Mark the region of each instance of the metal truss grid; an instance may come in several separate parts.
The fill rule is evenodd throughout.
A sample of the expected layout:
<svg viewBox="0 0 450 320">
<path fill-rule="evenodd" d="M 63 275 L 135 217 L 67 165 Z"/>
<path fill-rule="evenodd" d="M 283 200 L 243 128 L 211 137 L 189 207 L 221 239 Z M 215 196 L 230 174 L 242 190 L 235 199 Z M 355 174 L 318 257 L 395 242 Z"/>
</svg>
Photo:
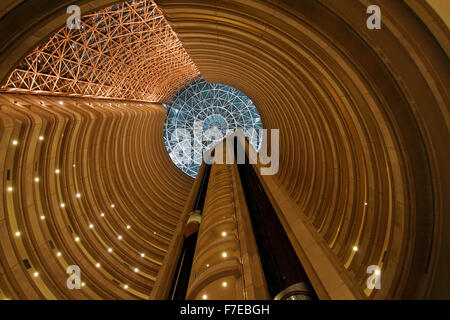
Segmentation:
<svg viewBox="0 0 450 320">
<path fill-rule="evenodd" d="M 21 90 L 41 93 L 74 94 L 97 97 L 160 102 L 166 101 L 181 88 L 199 76 L 199 71 L 183 48 L 176 35 L 168 24 L 160 11 L 152 0 L 138 0 L 119 3 L 91 14 L 83 15 L 79 29 L 70 29 L 66 26 L 62 28 L 47 41 L 33 50 L 10 75 L 2 90 L 13 91 Z"/>
</svg>

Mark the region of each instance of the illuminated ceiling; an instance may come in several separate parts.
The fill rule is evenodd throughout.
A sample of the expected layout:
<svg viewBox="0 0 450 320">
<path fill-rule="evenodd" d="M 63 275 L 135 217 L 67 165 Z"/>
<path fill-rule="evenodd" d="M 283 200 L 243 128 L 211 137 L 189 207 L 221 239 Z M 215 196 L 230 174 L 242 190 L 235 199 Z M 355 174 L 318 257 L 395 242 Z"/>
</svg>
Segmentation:
<svg viewBox="0 0 450 320">
<path fill-rule="evenodd" d="M 44 43 L 32 51 L 12 73 L 2 89 L 33 91 L 39 93 L 77 94 L 87 96 L 163 102 L 175 92 L 198 76 L 199 72 L 183 48 L 176 35 L 152 0 L 141 0 L 120 3 L 91 14 L 83 15 L 80 28 L 71 30 L 65 26 Z"/>
<path fill-rule="evenodd" d="M 255 149 L 259 150 L 262 136 L 259 131 L 262 127 L 261 118 L 253 102 L 243 93 L 229 86 L 221 84 L 208 83 L 202 78 L 191 83 L 177 93 L 167 107 L 168 111 L 164 128 L 164 138 L 166 147 L 174 163 L 185 173 L 195 178 L 201 165 L 203 152 L 212 148 L 230 134 L 239 129 L 243 131 Z"/>
</svg>

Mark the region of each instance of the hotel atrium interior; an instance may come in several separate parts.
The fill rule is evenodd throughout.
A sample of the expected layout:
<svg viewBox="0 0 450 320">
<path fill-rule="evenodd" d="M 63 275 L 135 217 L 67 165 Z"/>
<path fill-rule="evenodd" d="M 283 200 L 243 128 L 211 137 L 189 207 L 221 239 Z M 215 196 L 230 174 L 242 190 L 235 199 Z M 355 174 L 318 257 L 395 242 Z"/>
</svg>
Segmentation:
<svg viewBox="0 0 450 320">
<path fill-rule="evenodd" d="M 450 201 L 450 121 L 450 0 L 104 0 L 0 0 L 0 300 L 357 300 L 450 299 Z M 246 162 L 218 161 L 221 149 L 235 161 L 243 149 Z M 194 132 L 214 132 L 208 141 Z M 202 161 L 207 151 L 214 161 Z M 233 149 L 225 141 L 237 142 Z"/>
</svg>

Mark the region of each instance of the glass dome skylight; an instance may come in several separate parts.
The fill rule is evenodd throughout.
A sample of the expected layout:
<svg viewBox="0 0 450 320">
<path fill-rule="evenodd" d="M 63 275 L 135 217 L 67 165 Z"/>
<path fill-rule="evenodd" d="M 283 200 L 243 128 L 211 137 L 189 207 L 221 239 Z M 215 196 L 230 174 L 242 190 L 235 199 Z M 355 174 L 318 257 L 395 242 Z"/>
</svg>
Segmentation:
<svg viewBox="0 0 450 320">
<path fill-rule="evenodd" d="M 260 116 L 252 101 L 243 93 L 227 85 L 208 83 L 203 79 L 198 79 L 185 87 L 176 94 L 170 102 L 166 104 L 167 114 L 163 133 L 166 147 L 173 162 L 185 173 L 195 178 L 201 165 L 203 152 L 212 148 L 220 142 L 227 136 L 239 129 L 243 131 L 253 147 L 259 152 L 262 137 L 260 131 L 262 124 Z"/>
</svg>

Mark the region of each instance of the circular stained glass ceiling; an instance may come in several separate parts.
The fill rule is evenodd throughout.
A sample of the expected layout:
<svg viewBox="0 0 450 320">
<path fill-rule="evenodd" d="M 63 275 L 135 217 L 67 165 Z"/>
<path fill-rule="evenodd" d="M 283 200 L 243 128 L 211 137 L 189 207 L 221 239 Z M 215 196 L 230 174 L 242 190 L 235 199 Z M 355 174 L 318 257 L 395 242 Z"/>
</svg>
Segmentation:
<svg viewBox="0 0 450 320">
<path fill-rule="evenodd" d="M 238 129 L 242 130 L 253 147 L 259 152 L 262 136 L 260 131 L 262 124 L 260 116 L 252 101 L 243 93 L 229 86 L 221 84 L 208 83 L 203 79 L 199 79 L 182 88 L 165 106 L 167 111 L 163 134 L 167 150 L 173 162 L 185 173 L 195 178 L 201 165 L 204 152 L 212 148 L 220 142 L 227 136 L 234 133 Z"/>
</svg>

